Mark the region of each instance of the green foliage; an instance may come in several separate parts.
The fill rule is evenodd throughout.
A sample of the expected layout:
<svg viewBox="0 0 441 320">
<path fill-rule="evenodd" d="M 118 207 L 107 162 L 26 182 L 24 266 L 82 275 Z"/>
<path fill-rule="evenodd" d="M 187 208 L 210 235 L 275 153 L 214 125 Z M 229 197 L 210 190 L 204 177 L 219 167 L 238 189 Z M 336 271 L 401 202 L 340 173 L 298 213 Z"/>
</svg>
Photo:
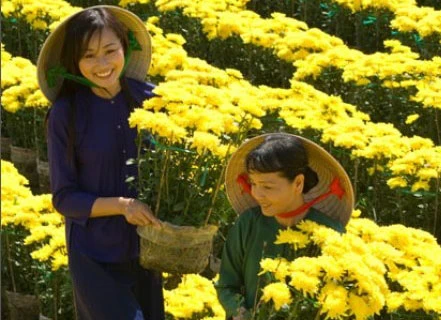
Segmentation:
<svg viewBox="0 0 441 320">
<path fill-rule="evenodd" d="M 287 16 L 306 22 L 309 28 L 318 28 L 327 33 L 335 36 L 343 40 L 345 44 L 352 48 L 357 49 L 365 53 L 383 52 L 385 49 L 383 45 L 383 41 L 389 39 L 398 39 L 418 53 L 425 59 L 429 59 L 440 54 L 441 46 L 439 45 L 440 35 L 436 34 L 423 39 L 416 33 L 404 33 L 394 30 L 390 27 L 390 23 L 395 17 L 391 11 L 383 10 L 365 9 L 354 13 L 342 5 L 338 5 L 335 1 L 331 0 L 322 1 L 318 0 L 307 1 L 303 0 L 290 0 L 282 1 L 260 0 L 253 0 L 247 3 L 247 9 L 255 12 L 266 18 L 271 16 L 273 12 L 281 12 Z M 440 11 L 440 2 L 435 0 L 422 0 L 418 1 L 418 6 L 428 6 Z"/>
<path fill-rule="evenodd" d="M 46 125 L 45 120 L 47 111 L 43 109 L 37 109 L 35 113 L 34 123 L 33 128 L 34 128 L 35 144 L 35 148 L 37 151 L 37 155 L 38 159 L 43 161 L 47 161 L 47 152 L 46 129 Z"/>
<path fill-rule="evenodd" d="M 392 313 L 387 313 L 384 311 L 378 315 L 373 316 L 373 320 L 410 320 L 408 319 L 417 320 L 438 320 L 439 316 L 435 314 L 430 313 L 428 314 L 424 312 L 421 311 L 413 312 L 402 309 Z"/>
<path fill-rule="evenodd" d="M 417 6 L 425 6 L 432 7 L 437 10 L 441 10 L 441 2 L 438 0 L 418 0 L 415 2 L 419 5 Z"/>
<path fill-rule="evenodd" d="M 223 186 L 224 170 L 226 161 L 206 152 L 200 154 L 184 145 L 168 146 L 150 137 L 151 145 L 147 147 L 141 147 L 138 163 L 139 173 L 139 180 L 137 188 L 139 193 L 139 199 L 149 204 L 159 218 L 177 225 L 184 225 L 201 226 L 210 222 L 217 225 L 219 221 L 227 221 L 231 217 L 232 210 L 224 194 L 217 191 Z"/>
<path fill-rule="evenodd" d="M 212 65 L 221 69 L 232 68 L 239 70 L 247 80 L 254 85 L 266 85 L 272 87 L 277 87 L 286 88 L 290 87 L 290 79 L 295 69 L 292 64 L 279 59 L 273 54 L 272 50 L 251 44 L 245 44 L 238 35 L 223 39 L 218 38 L 210 40 L 206 37 L 201 24 L 199 20 L 190 18 L 184 15 L 181 10 L 170 11 L 163 13 L 160 22 L 160 27 L 167 33 L 180 33 L 186 40 L 184 47 L 190 56 L 197 57 L 206 61 Z"/>
<path fill-rule="evenodd" d="M 48 31 L 35 30 L 32 26 L 22 19 L 18 19 L 13 16 L 6 18 L 2 16 L 2 28 L 1 32 L 2 42 L 5 46 L 5 50 L 16 56 L 27 58 L 35 64 L 37 60 L 40 49 L 44 41 L 48 35 Z"/>
<path fill-rule="evenodd" d="M 30 254 L 35 248 L 37 244 L 25 245 L 24 240 L 30 233 L 22 226 L 8 226 L 2 227 L 1 234 L 2 254 L 1 269 L 2 287 L 8 290 L 25 294 L 29 294 L 37 296 L 40 301 L 41 313 L 49 317 L 54 320 L 60 319 L 73 319 L 74 317 L 72 286 L 70 277 L 67 268 L 62 268 L 56 271 L 52 270 L 50 264 L 32 259 Z"/>
<path fill-rule="evenodd" d="M 7 134 L 7 136 L 10 136 L 12 140 L 12 145 L 19 147 L 33 149 L 35 148 L 34 115 L 35 110 L 32 108 L 24 108 L 20 109 L 14 113 L 7 112 L 2 107 L 2 119 L 5 123 Z"/>
<path fill-rule="evenodd" d="M 353 82 L 345 82 L 342 78 L 342 71 L 334 67 L 327 67 L 317 78 L 309 77 L 303 80 L 310 84 L 315 88 L 330 95 L 337 95 L 341 97 L 344 102 L 357 106 L 357 110 L 368 114 L 372 122 L 378 122 L 391 123 L 405 136 L 410 136 L 417 135 L 422 137 L 426 137 L 439 144 L 441 143 L 438 138 L 436 123 L 433 119 L 436 118 L 438 111 L 433 108 L 424 108 L 420 103 L 412 101 L 411 98 L 417 92 L 416 88 L 412 86 L 407 88 L 389 88 L 382 86 L 382 82 L 377 78 L 371 77 L 369 85 L 363 86 L 358 86 Z M 420 117 L 416 123 L 410 125 L 405 122 L 407 117 L 413 114 L 418 114 Z M 422 123 L 426 125 L 418 125 Z"/>
</svg>

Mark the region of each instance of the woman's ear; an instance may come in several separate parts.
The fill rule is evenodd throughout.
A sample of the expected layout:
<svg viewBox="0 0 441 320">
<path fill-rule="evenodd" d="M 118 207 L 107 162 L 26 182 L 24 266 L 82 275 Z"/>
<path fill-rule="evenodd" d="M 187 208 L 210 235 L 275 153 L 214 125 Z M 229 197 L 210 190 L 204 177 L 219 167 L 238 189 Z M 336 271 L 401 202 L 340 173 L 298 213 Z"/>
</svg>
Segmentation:
<svg viewBox="0 0 441 320">
<path fill-rule="evenodd" d="M 293 185 L 295 194 L 302 194 L 304 185 L 304 181 L 305 177 L 303 174 L 299 174 L 294 178 Z"/>
</svg>

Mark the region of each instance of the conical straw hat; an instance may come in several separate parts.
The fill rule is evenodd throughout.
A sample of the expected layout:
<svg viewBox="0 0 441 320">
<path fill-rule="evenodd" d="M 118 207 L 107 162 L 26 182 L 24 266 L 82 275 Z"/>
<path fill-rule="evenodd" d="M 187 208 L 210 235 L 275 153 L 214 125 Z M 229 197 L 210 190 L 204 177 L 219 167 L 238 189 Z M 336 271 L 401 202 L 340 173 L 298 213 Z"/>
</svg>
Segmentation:
<svg viewBox="0 0 441 320">
<path fill-rule="evenodd" d="M 86 8 L 70 16 L 60 23 L 52 33 L 48 37 L 45 41 L 40 52 L 37 63 L 37 77 L 40 88 L 49 101 L 54 102 L 64 80 L 61 76 L 57 79 L 56 85 L 52 87 L 48 86 L 47 71 L 49 68 L 61 65 L 60 58 L 62 47 L 65 39 L 65 29 L 68 21 L 85 10 L 96 8 L 107 8 L 121 23 L 125 25 L 128 30 L 132 31 L 142 50 L 136 50 L 132 51 L 129 62 L 125 70 L 125 76 L 141 81 L 144 81 L 150 66 L 152 53 L 151 38 L 144 23 L 138 16 L 127 10 L 116 6 L 104 5 L 99 5 Z"/>
<path fill-rule="evenodd" d="M 346 226 L 354 207 L 354 194 L 351 182 L 345 170 L 335 158 L 324 149 L 315 143 L 300 136 L 295 136 L 301 140 L 307 154 L 309 167 L 317 173 L 319 181 L 316 186 L 308 192 L 304 194 L 304 201 L 308 202 L 329 191 L 330 184 L 334 178 L 338 177 L 341 185 L 345 193 L 341 199 L 334 195 L 332 195 L 317 203 L 313 207 Z M 246 173 L 246 158 L 249 153 L 262 143 L 269 134 L 264 134 L 248 140 L 242 144 L 232 156 L 229 161 L 226 170 L 225 186 L 227 195 L 230 202 L 235 211 L 240 214 L 249 209 L 258 206 L 257 202 L 254 199 L 249 193 L 244 192 L 240 184 L 236 181 L 239 175 Z M 294 135 L 284 133 L 284 134 L 294 136 Z"/>
</svg>

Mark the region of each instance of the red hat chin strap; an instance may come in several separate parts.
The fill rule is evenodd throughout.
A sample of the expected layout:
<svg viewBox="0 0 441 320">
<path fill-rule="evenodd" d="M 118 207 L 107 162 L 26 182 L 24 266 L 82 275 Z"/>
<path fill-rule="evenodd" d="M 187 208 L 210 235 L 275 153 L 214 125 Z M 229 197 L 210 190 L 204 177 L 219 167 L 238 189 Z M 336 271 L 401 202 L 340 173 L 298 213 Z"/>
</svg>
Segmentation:
<svg viewBox="0 0 441 320">
<path fill-rule="evenodd" d="M 241 174 L 236 178 L 236 182 L 241 186 L 242 190 L 242 194 L 244 193 L 251 194 L 251 184 L 249 183 L 249 179 L 247 174 Z"/>
<path fill-rule="evenodd" d="M 297 216 L 303 213 L 315 204 L 323 200 L 331 195 L 335 195 L 341 200 L 345 192 L 341 185 L 339 177 L 335 177 L 332 181 L 329 187 L 329 191 L 306 203 L 294 210 L 276 215 L 281 218 L 289 218 Z M 251 195 L 251 186 L 248 181 L 248 174 L 242 174 L 237 177 L 236 181 L 242 188 L 242 193 L 247 193 Z"/>
</svg>

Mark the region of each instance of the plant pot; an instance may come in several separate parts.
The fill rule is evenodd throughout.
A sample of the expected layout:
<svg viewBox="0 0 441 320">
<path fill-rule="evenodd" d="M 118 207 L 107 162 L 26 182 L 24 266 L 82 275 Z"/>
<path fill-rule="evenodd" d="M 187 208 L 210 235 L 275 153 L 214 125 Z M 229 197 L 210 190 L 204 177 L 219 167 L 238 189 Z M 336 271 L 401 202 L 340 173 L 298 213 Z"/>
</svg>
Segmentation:
<svg viewBox="0 0 441 320">
<path fill-rule="evenodd" d="M 6 296 L 8 312 L 10 320 L 20 320 L 24 319 L 29 320 L 38 320 L 40 317 L 40 305 L 38 297 L 31 295 L 22 294 L 10 291 L 6 291 Z"/>
<path fill-rule="evenodd" d="M 19 172 L 21 174 L 26 177 L 29 181 L 29 185 L 34 193 L 38 188 L 38 177 L 36 159 L 36 154 L 35 150 L 26 148 L 18 147 L 11 144 L 10 150 L 11 148 L 11 161 L 15 166 Z"/>
<path fill-rule="evenodd" d="M 43 194 L 50 193 L 50 183 L 49 166 L 48 162 L 37 159 L 37 169 L 39 186 L 39 190 L 41 194 Z"/>
<path fill-rule="evenodd" d="M 142 227 L 138 227 L 137 231 L 140 237 L 140 263 L 142 267 L 163 272 L 182 274 L 193 273 L 200 273 L 207 267 L 212 249 L 213 238 L 216 233 L 218 228 L 212 225 L 202 227 L 182 226 L 177 226 L 164 222 L 162 228 L 156 228 L 150 225 Z"/>
<path fill-rule="evenodd" d="M 1 159 L 9 161 L 11 158 L 11 148 L 10 150 L 11 142 L 11 138 L 7 137 L 1 137 Z"/>
</svg>

